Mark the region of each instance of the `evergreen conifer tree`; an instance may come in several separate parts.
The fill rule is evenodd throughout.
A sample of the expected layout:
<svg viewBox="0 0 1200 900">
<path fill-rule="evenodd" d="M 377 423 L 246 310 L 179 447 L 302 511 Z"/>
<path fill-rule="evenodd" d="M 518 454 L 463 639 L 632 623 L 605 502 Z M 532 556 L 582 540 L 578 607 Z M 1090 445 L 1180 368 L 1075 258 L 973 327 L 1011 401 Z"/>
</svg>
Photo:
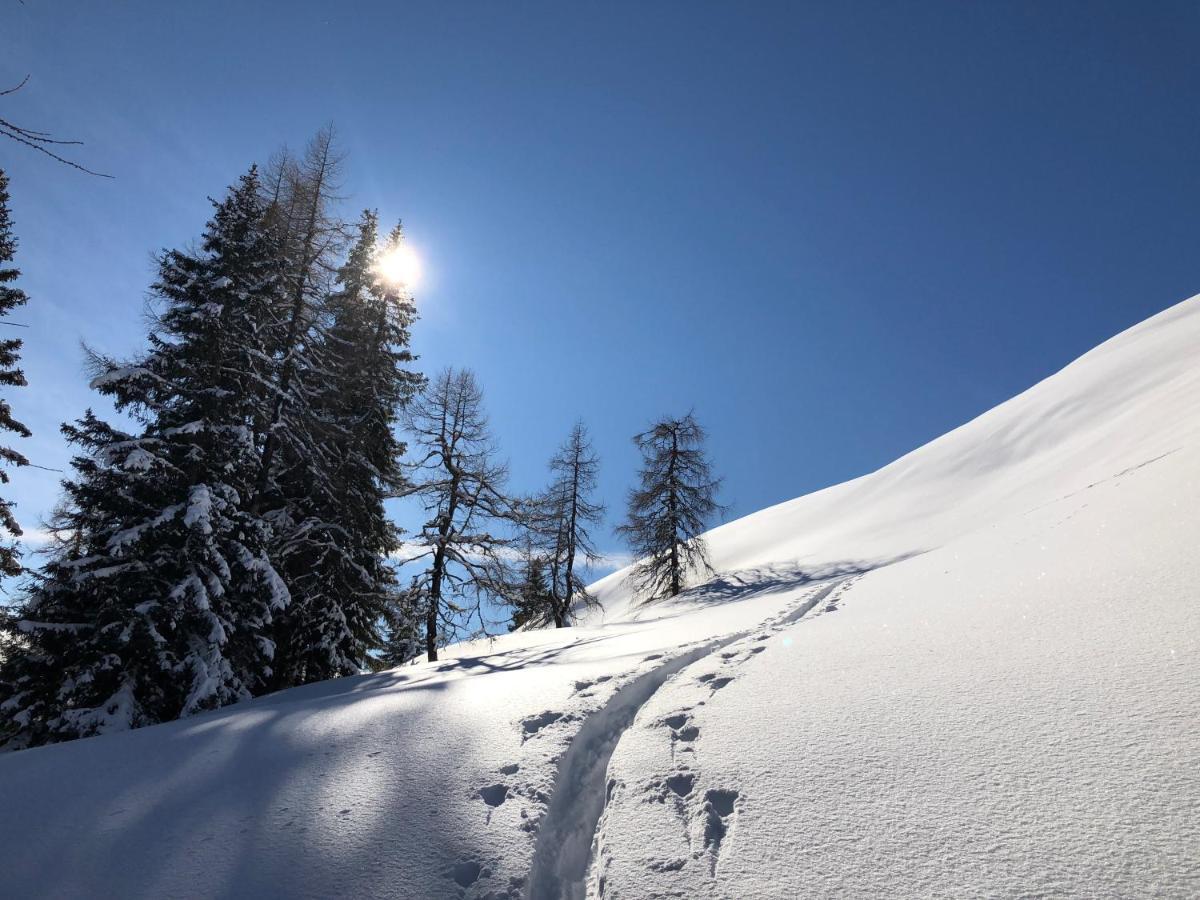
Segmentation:
<svg viewBox="0 0 1200 900">
<path fill-rule="evenodd" d="M 547 576 L 547 561 L 545 557 L 536 554 L 530 546 L 523 554 L 521 569 L 521 578 L 510 604 L 513 609 L 511 631 L 527 625 L 538 626 L 545 625 L 552 617 L 555 604 Z"/>
<path fill-rule="evenodd" d="M 419 656 L 426 649 L 422 626 L 423 612 L 428 607 L 419 578 L 414 578 L 408 589 L 401 592 L 387 608 L 384 615 L 385 625 L 385 638 L 380 652 L 371 659 L 376 670 L 400 666 Z"/>
<path fill-rule="evenodd" d="M 64 536 L 8 626 L 22 644 L 0 670 L 0 733 L 19 745 L 45 743 L 160 722 L 245 699 L 266 690 L 272 679 L 272 621 L 288 601 L 288 590 L 267 557 L 269 527 L 245 508 L 257 476 L 259 456 L 253 428 L 269 398 L 270 361 L 263 343 L 280 288 L 274 248 L 264 228 L 258 175 L 252 168 L 216 207 L 198 252 L 167 251 L 160 257 L 154 293 L 160 304 L 146 354 L 126 366 L 96 357 L 95 387 L 140 426 L 131 432 L 112 426 L 91 412 L 62 430 L 79 449 L 57 527 Z"/>
<path fill-rule="evenodd" d="M 327 319 L 314 355 L 324 376 L 309 398 L 316 429 L 315 452 L 280 477 L 285 495 L 293 498 L 285 509 L 295 519 L 274 518 L 282 541 L 277 557 L 294 599 L 286 617 L 279 677 L 288 685 L 359 672 L 369 665 L 368 652 L 381 647 L 381 624 L 398 601 L 396 578 L 388 557 L 399 547 L 397 530 L 385 513 L 384 500 L 398 492 L 404 481 L 399 462 L 405 448 L 395 432 L 397 417 L 422 382 L 410 368 L 409 329 L 416 311 L 403 285 L 392 284 L 378 274 L 377 217 L 370 211 L 363 214 L 355 241 L 326 302 Z M 404 239 L 398 226 L 389 237 L 383 252 L 394 251 Z"/>
<path fill-rule="evenodd" d="M 19 270 L 10 265 L 14 259 L 17 242 L 13 231 L 9 208 L 8 176 L 0 169 L 0 316 L 6 316 L 15 308 L 28 302 L 25 293 L 12 283 L 20 276 Z M 25 386 L 27 382 L 18 364 L 22 341 L 14 338 L 0 340 L 0 385 L 12 387 Z M 13 540 L 0 540 L 0 575 L 16 576 L 22 571 L 19 549 Z M 11 432 L 23 437 L 29 437 L 31 433 L 27 427 L 13 417 L 9 403 L 0 397 L 0 430 Z M 20 537 L 23 533 L 16 520 L 10 501 L 0 498 L 0 527 L 12 538 Z M 29 464 L 25 456 L 12 448 L 0 446 L 0 462 L 13 466 L 24 466 Z M 6 484 L 10 481 L 7 471 L 0 467 L 0 484 Z"/>
</svg>

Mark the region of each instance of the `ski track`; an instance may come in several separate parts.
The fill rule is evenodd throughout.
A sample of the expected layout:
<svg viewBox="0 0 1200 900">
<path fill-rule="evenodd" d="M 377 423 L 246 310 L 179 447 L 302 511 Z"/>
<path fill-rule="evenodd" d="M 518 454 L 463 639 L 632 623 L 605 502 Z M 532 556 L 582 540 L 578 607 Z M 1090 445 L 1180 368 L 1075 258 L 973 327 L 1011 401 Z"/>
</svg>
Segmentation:
<svg viewBox="0 0 1200 900">
<path fill-rule="evenodd" d="M 587 878 L 599 836 L 596 831 L 609 796 L 608 765 L 617 744 L 650 698 L 673 677 L 691 665 L 748 638 L 758 643 L 802 618 L 849 579 L 842 578 L 815 589 L 792 609 L 750 628 L 725 637 L 707 641 L 630 680 L 615 691 L 605 704 L 585 718 L 560 761 L 549 806 L 540 823 L 525 896 L 529 900 L 583 900 L 587 895 Z M 719 849 L 724 820 L 731 814 L 736 796 L 721 796 L 707 797 L 706 808 L 714 810 L 710 827 L 711 842 Z M 691 742 L 699 732 L 682 716 L 673 732 L 675 741 Z M 713 693 L 730 682 L 719 679 L 707 682 Z M 760 650 L 751 646 L 745 654 L 748 659 Z M 674 788 L 677 792 L 686 786 L 681 783 Z"/>
</svg>

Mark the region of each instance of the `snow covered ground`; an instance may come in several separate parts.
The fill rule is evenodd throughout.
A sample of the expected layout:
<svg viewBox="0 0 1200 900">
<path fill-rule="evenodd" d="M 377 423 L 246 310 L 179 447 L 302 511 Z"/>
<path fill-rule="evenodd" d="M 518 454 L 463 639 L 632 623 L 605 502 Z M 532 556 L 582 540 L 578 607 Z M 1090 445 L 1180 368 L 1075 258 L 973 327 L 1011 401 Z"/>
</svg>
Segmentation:
<svg viewBox="0 0 1200 900">
<path fill-rule="evenodd" d="M 309 686 L 179 723 L 0 757 L 0 895 L 20 897 L 523 897 L 1064 896 L 1191 897 L 1200 891 L 1200 352 L 1200 299 L 1193 298 L 1118 336 L 1032 389 L 878 472 L 724 525 L 709 536 L 718 578 L 669 604 L 633 605 L 618 573 L 596 585 L 606 608 L 576 629 L 519 634 L 455 647 L 442 662 Z"/>
</svg>

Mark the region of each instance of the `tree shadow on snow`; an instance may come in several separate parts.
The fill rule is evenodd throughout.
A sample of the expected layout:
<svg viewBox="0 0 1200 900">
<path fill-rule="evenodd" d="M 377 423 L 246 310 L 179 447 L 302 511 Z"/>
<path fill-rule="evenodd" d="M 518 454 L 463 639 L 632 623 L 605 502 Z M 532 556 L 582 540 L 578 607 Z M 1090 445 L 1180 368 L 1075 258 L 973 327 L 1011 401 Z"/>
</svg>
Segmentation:
<svg viewBox="0 0 1200 900">
<path fill-rule="evenodd" d="M 405 702 L 404 695 L 443 691 L 461 676 L 486 677 L 553 663 L 560 655 L 610 638 L 597 634 L 554 644 L 474 652 L 440 661 L 296 688 L 187 719 L 130 732 L 6 755 L 1 761 L 0 867 L 43 896 L 161 897 L 188 894 L 207 897 L 340 896 L 386 889 L 387 896 L 427 899 L 462 897 L 464 882 L 480 877 L 490 864 L 487 848 L 476 847 L 466 823 L 490 810 L 477 796 L 446 796 L 435 789 L 467 750 L 446 733 L 451 746 L 428 737 L 446 730 L 440 702 Z"/>
<path fill-rule="evenodd" d="M 47 896 L 111 895 L 130 898 L 192 895 L 212 897 L 343 896 L 363 893 L 430 900 L 479 892 L 473 882 L 485 879 L 496 848 L 474 846 L 473 822 L 492 810 L 477 794 L 459 796 L 442 791 L 446 771 L 470 758 L 463 735 L 486 733 L 486 729 L 447 731 L 441 702 L 417 702 L 415 696 L 442 691 L 461 677 L 484 678 L 551 663 L 564 654 L 612 639 L 605 634 L 581 634 L 574 640 L 513 647 L 478 647 L 442 661 L 296 688 L 194 718 L 109 737 L 11 754 L 0 760 L 0 834 L 0 865 L 13 884 Z M 667 618 L 702 606 L 729 603 L 868 572 L 908 557 L 877 561 L 839 562 L 819 567 L 769 566 L 724 573 L 660 606 Z M 517 897 L 518 884 L 500 888 Z M 499 720 L 508 715 L 501 704 L 494 713 Z"/>
</svg>

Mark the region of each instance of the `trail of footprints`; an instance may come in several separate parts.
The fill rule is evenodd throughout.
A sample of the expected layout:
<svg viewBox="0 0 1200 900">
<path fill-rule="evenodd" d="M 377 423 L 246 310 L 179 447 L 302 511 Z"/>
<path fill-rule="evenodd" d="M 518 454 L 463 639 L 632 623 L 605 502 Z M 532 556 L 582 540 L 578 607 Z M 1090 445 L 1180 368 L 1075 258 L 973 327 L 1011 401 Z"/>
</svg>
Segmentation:
<svg viewBox="0 0 1200 900">
<path fill-rule="evenodd" d="M 471 858 L 461 858 L 448 866 L 444 875 L 466 893 L 482 879 L 486 890 L 487 882 L 495 876 L 494 868 Z M 499 781 L 479 787 L 475 795 L 487 808 L 487 822 L 491 821 L 492 813 L 514 795 L 530 793 L 506 781 Z M 511 879 L 506 890 L 490 891 L 486 897 L 519 898 L 524 879 Z M 538 718 L 543 722 L 535 728 L 525 727 L 526 720 L 522 724 L 527 733 L 535 733 L 547 724 L 563 719 L 562 713 L 543 713 Z M 520 771 L 519 763 L 510 763 L 498 767 L 497 773 L 505 779 L 510 779 Z M 535 827 L 523 809 L 520 815 L 523 829 L 532 831 Z M 476 896 L 472 892 L 463 895 Z"/>
<path fill-rule="evenodd" d="M 701 732 L 691 714 L 695 707 L 691 705 L 661 719 L 660 724 L 669 730 L 674 770 L 646 787 L 647 802 L 672 802 L 684 827 L 693 858 L 707 857 L 711 875 L 719 865 L 722 843 L 735 824 L 740 798 L 737 789 L 713 787 L 694 797 L 698 782 L 694 745 Z M 795 621 L 794 612 L 782 613 L 765 623 L 761 632 L 736 643 L 750 645 L 717 653 L 718 670 L 705 672 L 693 678 L 696 685 L 707 689 L 709 698 L 736 681 L 734 669 L 766 650 L 766 641 Z M 551 798 L 535 788 L 511 783 L 521 766 L 511 762 L 496 770 L 504 779 L 477 788 L 477 798 L 486 806 L 489 823 L 493 812 L 514 796 L 524 796 L 544 810 Z M 563 712 L 547 710 L 519 721 L 523 744 L 539 736 L 546 727 L 586 717 L 590 711 Z M 447 875 L 464 890 L 490 875 L 490 871 L 472 859 L 455 863 Z M 836 611 L 841 596 L 858 577 L 842 581 L 810 616 Z M 614 679 L 606 674 L 593 679 L 574 682 L 575 696 L 586 701 L 594 696 L 594 688 Z M 652 862 L 653 869 L 675 872 L 683 867 L 685 859 Z M 521 809 L 521 829 L 536 832 L 539 819 Z M 663 653 L 643 657 L 643 664 L 663 659 Z M 704 706 L 707 700 L 699 698 L 694 706 Z"/>
<path fill-rule="evenodd" d="M 672 759 L 676 764 L 675 770 L 646 786 L 644 801 L 671 803 L 682 825 L 693 859 L 707 858 L 710 876 L 715 872 L 720 860 L 722 843 L 734 824 L 740 793 L 732 788 L 711 788 L 698 795 L 699 773 L 695 761 L 695 743 L 700 735 L 700 728 L 691 715 L 696 707 L 687 707 L 660 719 L 659 724 L 669 732 Z M 735 675 L 707 672 L 695 677 L 694 684 L 708 689 L 710 697 L 735 680 Z M 685 859 L 657 860 L 650 865 L 657 871 L 676 871 L 684 866 Z M 720 653 L 723 667 L 752 658 L 757 653 Z M 697 700 L 696 706 L 703 706 L 706 700 Z"/>
<path fill-rule="evenodd" d="M 661 718 L 658 724 L 668 731 L 674 770 L 645 787 L 644 802 L 668 802 L 672 804 L 685 832 L 692 857 L 696 859 L 707 858 L 710 876 L 715 874 L 720 862 L 723 841 L 734 827 L 741 798 L 739 790 L 726 787 L 713 787 L 696 794 L 700 782 L 695 745 L 701 731 L 692 714 L 696 708 L 706 705 L 707 700 L 736 680 L 736 669 L 767 649 L 766 644 L 773 637 L 797 621 L 795 611 L 788 611 L 768 620 L 759 633 L 738 642 L 716 655 L 717 669 L 700 673 L 692 679 L 698 688 L 707 690 L 707 697 Z M 855 576 L 839 583 L 807 616 L 812 617 L 837 610 L 842 596 L 860 576 Z M 650 867 L 658 871 L 677 871 L 685 865 L 684 859 L 654 861 Z"/>
<path fill-rule="evenodd" d="M 534 816 L 523 807 L 519 813 L 521 830 L 535 832 L 540 821 L 540 815 L 549 805 L 550 797 L 535 785 L 516 782 L 513 778 L 520 772 L 520 765 L 514 762 L 498 767 L 497 772 L 502 778 L 481 786 L 476 790 L 474 797 L 486 807 L 486 821 L 490 823 L 493 812 L 515 796 L 533 801 Z M 519 720 L 522 744 L 539 737 L 545 729 L 557 723 L 565 724 L 587 716 L 594 710 L 588 708 L 571 712 L 548 710 Z M 450 865 L 445 876 L 466 891 L 483 878 L 485 882 L 494 875 L 489 868 L 472 859 L 463 859 Z M 594 688 L 614 680 L 613 675 L 602 675 L 590 680 L 578 680 L 574 682 L 574 693 L 577 698 L 587 700 L 595 696 Z M 507 893 L 489 893 L 488 896 L 519 896 L 524 882 L 511 884 Z M 652 663 L 663 658 L 663 654 L 656 653 L 643 658 L 643 664 Z M 637 671 L 630 675 L 636 677 Z"/>
</svg>

